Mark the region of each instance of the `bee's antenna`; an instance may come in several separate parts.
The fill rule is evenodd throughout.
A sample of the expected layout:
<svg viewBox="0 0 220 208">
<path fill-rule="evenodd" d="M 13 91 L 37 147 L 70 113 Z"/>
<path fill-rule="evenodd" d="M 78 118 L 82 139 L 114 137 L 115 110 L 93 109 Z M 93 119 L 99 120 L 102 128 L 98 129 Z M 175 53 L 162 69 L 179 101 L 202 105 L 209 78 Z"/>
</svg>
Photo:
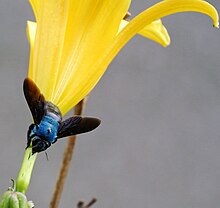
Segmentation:
<svg viewBox="0 0 220 208">
<path fill-rule="evenodd" d="M 45 153 L 47 161 L 49 161 L 48 155 L 46 151 L 45 152 Z"/>
</svg>

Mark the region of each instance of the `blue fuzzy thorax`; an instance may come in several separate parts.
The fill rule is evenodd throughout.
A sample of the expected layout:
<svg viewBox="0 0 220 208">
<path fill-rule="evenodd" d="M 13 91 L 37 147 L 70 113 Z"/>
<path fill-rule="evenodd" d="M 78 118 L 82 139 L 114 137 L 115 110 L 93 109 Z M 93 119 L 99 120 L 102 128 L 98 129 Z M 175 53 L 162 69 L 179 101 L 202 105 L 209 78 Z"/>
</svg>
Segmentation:
<svg viewBox="0 0 220 208">
<path fill-rule="evenodd" d="M 58 130 L 59 126 L 58 120 L 57 122 L 54 118 L 53 118 L 49 116 L 45 115 L 42 119 L 39 125 L 37 127 L 36 124 L 31 132 L 42 138 L 44 138 L 51 143 L 55 142 L 56 140 Z"/>
</svg>

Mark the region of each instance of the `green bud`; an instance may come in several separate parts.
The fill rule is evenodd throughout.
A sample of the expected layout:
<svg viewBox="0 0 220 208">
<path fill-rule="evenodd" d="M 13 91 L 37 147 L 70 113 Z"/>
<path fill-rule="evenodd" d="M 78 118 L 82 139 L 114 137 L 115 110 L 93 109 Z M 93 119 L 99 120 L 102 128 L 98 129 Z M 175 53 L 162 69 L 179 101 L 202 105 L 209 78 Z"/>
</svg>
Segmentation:
<svg viewBox="0 0 220 208">
<path fill-rule="evenodd" d="M 17 194 L 17 198 L 19 202 L 19 207 L 23 207 L 21 208 L 25 207 L 26 208 L 27 206 L 27 199 L 25 195 L 20 192 L 16 192 Z"/>
<path fill-rule="evenodd" d="M 6 207 L 11 208 L 19 208 L 19 201 L 17 197 L 15 192 L 13 192 L 9 191 L 12 192 L 8 194 L 10 195 L 9 202 L 9 207 L 7 203 L 6 206 Z"/>
<path fill-rule="evenodd" d="M 1 206 L 1 208 L 6 208 L 8 204 L 9 206 L 10 204 L 10 196 L 8 192 L 8 191 L 4 193 L 2 197 Z"/>
<path fill-rule="evenodd" d="M 26 196 L 22 193 L 20 192 L 16 192 L 15 189 L 14 185 L 14 181 L 12 179 L 13 183 L 13 187 L 8 189 L 2 196 L 2 200 L 0 204 L 0 208 L 33 208 L 34 206 L 33 202 L 32 201 L 28 201 Z"/>
<path fill-rule="evenodd" d="M 1 204 L 0 203 L 0 208 L 32 208 L 34 207 L 33 202 L 27 200 L 26 196 L 23 193 L 19 192 L 11 191 L 7 191 L 3 194 Z"/>
</svg>

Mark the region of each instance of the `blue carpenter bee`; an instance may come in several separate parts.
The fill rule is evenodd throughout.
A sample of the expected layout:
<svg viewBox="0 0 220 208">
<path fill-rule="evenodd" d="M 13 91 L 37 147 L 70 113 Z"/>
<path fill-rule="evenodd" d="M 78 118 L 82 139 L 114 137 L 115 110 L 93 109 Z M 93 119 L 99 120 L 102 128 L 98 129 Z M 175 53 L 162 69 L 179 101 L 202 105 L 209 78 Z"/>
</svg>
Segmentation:
<svg viewBox="0 0 220 208">
<path fill-rule="evenodd" d="M 30 78 L 26 78 L 23 84 L 23 88 L 24 94 L 32 115 L 34 122 L 35 123 L 30 125 L 27 134 L 27 149 L 32 142 L 32 154 L 46 150 L 49 147 L 54 143 L 60 138 L 72 135 L 88 132 L 93 130 L 99 126 L 101 121 L 96 118 L 83 117 L 79 116 L 74 116 L 62 121 L 62 115 L 58 107 L 52 103 L 45 100 L 44 96 L 41 93 L 39 89 L 34 82 Z"/>
</svg>

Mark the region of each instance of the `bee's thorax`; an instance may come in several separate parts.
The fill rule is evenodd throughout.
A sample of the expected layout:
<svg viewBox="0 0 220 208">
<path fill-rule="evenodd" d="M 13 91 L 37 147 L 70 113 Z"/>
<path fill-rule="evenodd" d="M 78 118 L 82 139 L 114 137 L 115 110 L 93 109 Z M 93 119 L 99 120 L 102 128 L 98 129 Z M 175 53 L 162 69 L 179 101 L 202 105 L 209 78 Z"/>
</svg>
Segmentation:
<svg viewBox="0 0 220 208">
<path fill-rule="evenodd" d="M 50 102 L 46 102 L 44 107 L 45 111 L 45 116 L 48 116 L 54 119 L 58 122 L 60 123 L 62 120 L 62 115 L 58 107 L 52 103 Z"/>
</svg>

